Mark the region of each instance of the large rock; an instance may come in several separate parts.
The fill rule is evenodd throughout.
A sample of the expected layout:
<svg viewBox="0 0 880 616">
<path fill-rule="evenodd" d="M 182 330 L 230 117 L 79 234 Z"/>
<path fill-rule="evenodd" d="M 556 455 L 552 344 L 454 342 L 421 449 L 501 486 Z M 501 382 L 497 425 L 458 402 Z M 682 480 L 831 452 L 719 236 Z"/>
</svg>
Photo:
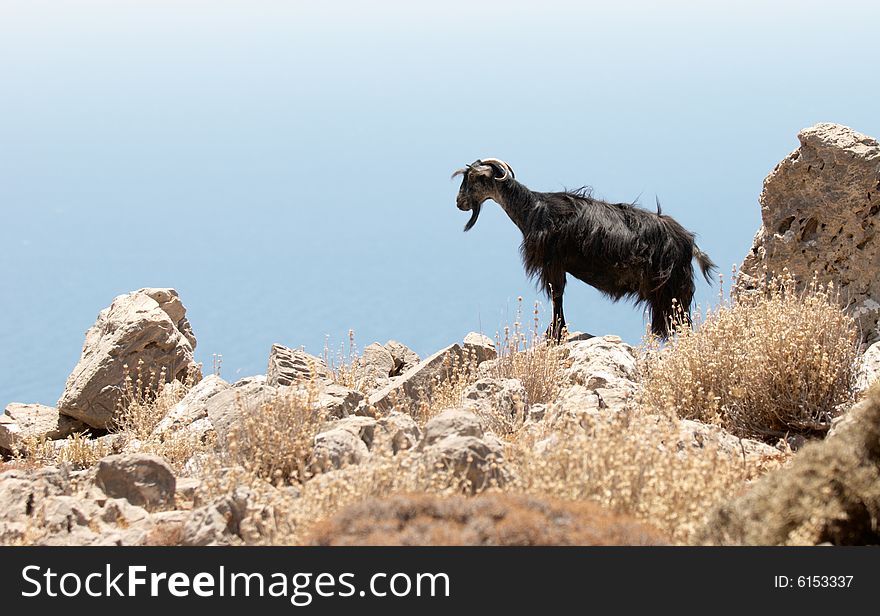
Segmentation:
<svg viewBox="0 0 880 616">
<path fill-rule="evenodd" d="M 384 345 L 391 355 L 394 361 L 394 366 L 392 376 L 399 376 L 420 363 L 420 358 L 418 354 L 402 343 L 391 340 Z"/>
<path fill-rule="evenodd" d="M 860 390 L 867 390 L 880 376 L 880 341 L 871 345 L 864 353 L 860 361 L 859 368 L 856 379 L 856 387 Z"/>
<path fill-rule="evenodd" d="M 447 473 L 462 482 L 462 488 L 472 493 L 477 492 L 489 487 L 503 485 L 507 478 L 503 468 L 503 445 L 493 434 L 485 432 L 479 417 L 475 414 L 462 409 L 450 409 L 441 413 L 426 424 L 424 437 L 418 446 L 422 461 L 428 468 Z"/>
<path fill-rule="evenodd" d="M 148 380 L 151 370 L 158 376 L 164 368 L 166 380 L 184 380 L 190 375 L 201 376 L 193 357 L 196 341 L 186 317 L 186 310 L 174 289 L 142 289 L 129 294 L 117 297 L 110 307 L 100 312 L 96 324 L 87 332 L 80 361 L 68 379 L 63 395 L 57 404 L 60 413 L 80 420 L 95 428 L 107 428 L 111 423 L 124 390 L 124 381 L 127 373 L 136 378 L 136 371 L 139 367 L 143 378 Z"/>
<path fill-rule="evenodd" d="M 182 430 L 186 430 L 201 440 L 213 427 L 208 417 L 208 402 L 212 397 L 229 389 L 231 385 L 216 375 L 210 375 L 190 390 L 160 421 L 154 430 L 152 434 L 160 440 L 164 440 L 167 436 Z"/>
<path fill-rule="evenodd" d="M 94 483 L 110 497 L 124 499 L 134 505 L 143 507 L 148 510 L 161 510 L 173 508 L 176 488 L 176 479 L 171 468 L 165 460 L 158 456 L 146 454 L 125 454 L 105 457 L 99 462 Z"/>
<path fill-rule="evenodd" d="M 779 163 L 766 179 L 760 199 L 762 224 L 742 265 L 736 291 L 741 293 L 756 288 L 765 271 L 780 274 L 786 267 L 802 289 L 817 272 L 821 283 L 833 282 L 860 326 L 865 342 L 880 340 L 880 299 L 880 241 L 876 240 L 878 216 L 880 209 L 880 144 L 874 139 L 837 124 L 822 123 L 799 132 L 800 147 Z"/>
<path fill-rule="evenodd" d="M 54 408 L 38 404 L 24 404 L 12 403 L 7 406 L 4 413 L 0 418 L 0 449 L 9 452 L 15 452 L 19 450 L 24 439 L 31 438 L 53 440 L 63 439 L 74 433 L 86 430 L 87 426 L 78 420 L 62 415 Z"/>
<path fill-rule="evenodd" d="M 259 411 L 263 405 L 275 403 L 280 394 L 279 389 L 259 382 L 253 382 L 227 388 L 206 400 L 206 413 L 221 443 L 227 438 L 229 431 L 243 415 Z"/>
<path fill-rule="evenodd" d="M 357 377 L 367 389 L 376 389 L 387 386 L 395 372 L 396 362 L 390 351 L 384 346 L 377 343 L 373 343 L 365 348 L 357 363 Z"/>
<path fill-rule="evenodd" d="M 462 361 L 462 347 L 456 343 L 437 352 L 404 373 L 394 382 L 370 396 L 369 404 L 378 410 L 384 412 L 390 411 L 394 406 L 395 401 L 417 400 L 421 397 L 429 399 L 435 385 L 447 381 L 451 376 L 455 366 Z"/>
<path fill-rule="evenodd" d="M 365 396 L 357 390 L 350 389 L 341 385 L 333 383 L 328 383 L 319 391 L 317 402 L 318 407 L 324 410 L 328 416 L 339 418 L 346 417 L 356 412 L 359 408 Z"/>
<path fill-rule="evenodd" d="M 328 371 L 323 361 L 319 358 L 311 355 L 301 350 L 292 349 L 275 343 L 271 348 L 267 373 L 266 377 L 268 386 L 289 386 L 301 381 L 328 377 Z"/>
<path fill-rule="evenodd" d="M 331 470 L 338 469 L 351 464 L 359 464 L 367 459 L 370 454 L 368 447 L 360 435 L 351 430 L 340 428 L 334 428 L 316 435 L 310 467 L 314 472 L 325 472 Z"/>
</svg>

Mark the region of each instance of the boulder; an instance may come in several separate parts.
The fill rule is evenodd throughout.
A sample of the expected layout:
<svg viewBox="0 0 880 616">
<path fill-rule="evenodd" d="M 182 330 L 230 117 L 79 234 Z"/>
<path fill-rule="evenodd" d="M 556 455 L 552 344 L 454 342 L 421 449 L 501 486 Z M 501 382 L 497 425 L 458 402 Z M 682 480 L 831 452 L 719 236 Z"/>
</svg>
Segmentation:
<svg viewBox="0 0 880 616">
<path fill-rule="evenodd" d="M 880 339 L 880 270 L 875 266 L 880 259 L 880 241 L 876 238 L 878 217 L 880 210 L 880 143 L 842 125 L 823 123 L 803 130 L 797 135 L 801 145 L 778 164 L 765 180 L 760 198 L 762 221 L 750 251 L 743 262 L 735 288 L 735 293 L 746 293 L 758 287 L 765 272 L 781 274 L 785 267 L 802 290 L 817 272 L 820 283 L 833 282 L 859 326 L 865 341 L 871 343 Z"/>
<path fill-rule="evenodd" d="M 207 416 L 213 426 L 218 438 L 222 443 L 227 437 L 230 429 L 242 415 L 258 411 L 265 404 L 272 404 L 280 394 L 278 388 L 255 382 L 227 388 L 209 398 L 205 403 Z"/>
<path fill-rule="evenodd" d="M 439 382 L 446 382 L 451 376 L 455 365 L 462 361 L 462 347 L 456 343 L 439 351 L 405 372 L 395 381 L 370 396 L 369 404 L 378 410 L 384 412 L 390 411 L 394 406 L 394 400 L 418 400 L 421 395 L 429 399 L 434 386 Z"/>
<path fill-rule="evenodd" d="M 426 423 L 424 437 L 419 446 L 420 450 L 448 437 L 470 436 L 482 439 L 484 432 L 481 421 L 475 413 L 464 409 L 447 409 Z"/>
<path fill-rule="evenodd" d="M 377 343 L 373 343 L 365 348 L 357 363 L 357 377 L 369 389 L 377 389 L 385 386 L 389 383 L 392 376 L 396 376 L 395 370 L 396 364 L 391 352 L 384 346 Z"/>
<path fill-rule="evenodd" d="M 384 345 L 386 349 L 391 355 L 394 362 L 394 367 L 392 372 L 392 376 L 398 376 L 419 364 L 421 360 L 419 355 L 403 344 L 394 340 L 390 340 Z"/>
<path fill-rule="evenodd" d="M 333 383 L 329 383 L 323 387 L 318 395 L 317 403 L 320 408 L 324 409 L 328 416 L 332 417 L 341 418 L 346 417 L 356 412 L 359 408 L 365 397 L 361 392 Z"/>
<path fill-rule="evenodd" d="M 107 428 L 111 423 L 124 390 L 124 382 L 127 375 L 137 378 L 137 369 L 146 381 L 153 371 L 157 378 L 164 368 L 166 381 L 200 378 L 200 370 L 193 357 L 196 341 L 186 317 L 186 310 L 174 289 L 142 289 L 135 292 L 117 297 L 109 308 L 101 311 L 96 322 L 87 333 L 80 360 L 68 379 L 63 393 L 58 403 L 59 412 L 96 428 Z"/>
<path fill-rule="evenodd" d="M 72 434 L 87 430 L 88 426 L 78 420 L 59 414 L 55 408 L 37 404 L 25 404 L 13 403 L 8 405 L 0 419 L 0 449 L 9 452 L 17 452 L 24 439 L 31 438 L 51 440 L 57 440 L 66 438 Z"/>
<path fill-rule="evenodd" d="M 862 391 L 867 390 L 880 376 L 880 341 L 873 344 L 866 350 L 861 359 L 856 379 L 856 388 Z"/>
<path fill-rule="evenodd" d="M 463 403 L 464 407 L 486 412 L 490 411 L 513 419 L 518 418 L 523 418 L 527 406 L 527 393 L 520 379 L 486 378 L 481 378 L 466 388 L 463 394 Z"/>
<path fill-rule="evenodd" d="M 485 335 L 475 332 L 471 332 L 464 338 L 463 345 L 466 357 L 473 357 L 477 364 L 496 359 L 497 353 L 493 340 Z"/>
<path fill-rule="evenodd" d="M 143 454 L 125 454 L 105 457 L 99 462 L 94 483 L 110 498 L 122 498 L 134 505 L 143 507 L 149 511 L 173 509 L 176 486 L 176 480 L 172 470 L 165 460 L 155 455 Z"/>
<path fill-rule="evenodd" d="M 313 453 L 310 462 L 310 469 L 314 472 L 325 472 L 354 464 L 359 464 L 367 459 L 370 454 L 368 447 L 360 436 L 349 430 L 341 428 L 334 428 L 319 434 L 315 437 L 315 443 Z"/>
<path fill-rule="evenodd" d="M 187 393 L 159 422 L 153 432 L 153 436 L 163 441 L 166 436 L 185 429 L 202 439 L 213 426 L 208 419 L 208 402 L 212 397 L 229 389 L 230 385 L 217 375 L 209 375 Z"/>
<path fill-rule="evenodd" d="M 277 344 L 273 344 L 270 351 L 269 362 L 266 377 L 267 384 L 271 386 L 289 386 L 299 381 L 306 381 L 317 378 L 327 378 L 329 373 L 322 359 L 300 350 L 293 349 Z"/>
<path fill-rule="evenodd" d="M 380 453 L 384 455 L 395 455 L 403 451 L 411 450 L 417 446 L 421 435 L 421 431 L 413 418 L 407 413 L 393 412 L 385 416 L 379 418 L 376 423 L 371 451 Z"/>
</svg>

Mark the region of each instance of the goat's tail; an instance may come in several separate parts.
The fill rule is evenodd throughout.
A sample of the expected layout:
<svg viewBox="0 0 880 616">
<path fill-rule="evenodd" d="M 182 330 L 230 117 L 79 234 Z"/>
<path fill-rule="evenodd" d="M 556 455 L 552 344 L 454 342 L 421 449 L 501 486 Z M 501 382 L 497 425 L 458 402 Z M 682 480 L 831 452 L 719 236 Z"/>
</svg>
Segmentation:
<svg viewBox="0 0 880 616">
<path fill-rule="evenodd" d="M 717 269 L 716 265 L 705 252 L 703 252 L 695 243 L 693 246 L 693 256 L 697 261 L 705 280 L 710 284 L 712 284 L 712 275 Z"/>
</svg>

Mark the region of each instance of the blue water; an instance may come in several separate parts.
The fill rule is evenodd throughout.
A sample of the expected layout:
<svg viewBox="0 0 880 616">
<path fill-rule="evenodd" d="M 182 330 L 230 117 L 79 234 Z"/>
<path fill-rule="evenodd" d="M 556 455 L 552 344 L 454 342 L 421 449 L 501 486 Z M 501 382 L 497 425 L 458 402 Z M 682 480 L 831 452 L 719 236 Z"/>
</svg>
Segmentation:
<svg viewBox="0 0 880 616">
<path fill-rule="evenodd" d="M 0 5 L 0 364 L 0 404 L 15 401 L 54 403 L 77 360 L 85 331 L 114 296 L 145 286 L 170 286 L 179 290 L 199 341 L 198 356 L 208 367 L 219 353 L 227 379 L 264 372 L 269 346 L 276 341 L 321 355 L 327 340 L 334 354 L 353 328 L 359 346 L 395 338 L 424 355 L 477 329 L 490 335 L 512 319 L 518 295 L 529 305 L 540 297 L 518 263 L 519 232 L 495 204 L 487 204 L 474 231 L 460 232 L 468 216 L 455 208 L 451 171 L 479 157 L 495 156 L 510 161 L 521 181 L 538 191 L 592 184 L 598 195 L 614 201 L 661 198 L 665 210 L 699 235 L 699 243 L 725 270 L 742 259 L 761 220 L 757 201 L 764 176 L 797 145 L 796 131 L 820 121 L 836 121 L 880 137 L 877 22 L 880 11 L 866 3 L 748 2 L 722 9 L 695 2 L 598 4 L 497 2 L 440 4 L 239 2 L 3 1 Z M 566 294 L 566 311 L 572 328 L 638 341 L 645 327 L 642 312 L 626 304 L 613 305 L 575 281 Z M 700 282 L 697 300 L 705 306 L 717 301 L 717 291 Z"/>
</svg>

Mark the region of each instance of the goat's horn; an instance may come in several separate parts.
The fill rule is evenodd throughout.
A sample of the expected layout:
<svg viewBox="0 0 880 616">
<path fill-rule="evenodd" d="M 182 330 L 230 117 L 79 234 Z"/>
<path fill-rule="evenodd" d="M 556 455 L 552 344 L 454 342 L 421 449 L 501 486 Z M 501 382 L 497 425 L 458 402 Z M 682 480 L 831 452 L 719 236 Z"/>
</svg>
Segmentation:
<svg viewBox="0 0 880 616">
<path fill-rule="evenodd" d="M 503 181 L 509 178 L 515 178 L 515 174 L 509 164 L 499 159 L 493 158 L 489 158 L 485 159 L 481 159 L 481 162 L 485 164 L 493 164 L 497 165 L 504 171 L 504 175 L 496 179 L 499 181 Z"/>
</svg>

